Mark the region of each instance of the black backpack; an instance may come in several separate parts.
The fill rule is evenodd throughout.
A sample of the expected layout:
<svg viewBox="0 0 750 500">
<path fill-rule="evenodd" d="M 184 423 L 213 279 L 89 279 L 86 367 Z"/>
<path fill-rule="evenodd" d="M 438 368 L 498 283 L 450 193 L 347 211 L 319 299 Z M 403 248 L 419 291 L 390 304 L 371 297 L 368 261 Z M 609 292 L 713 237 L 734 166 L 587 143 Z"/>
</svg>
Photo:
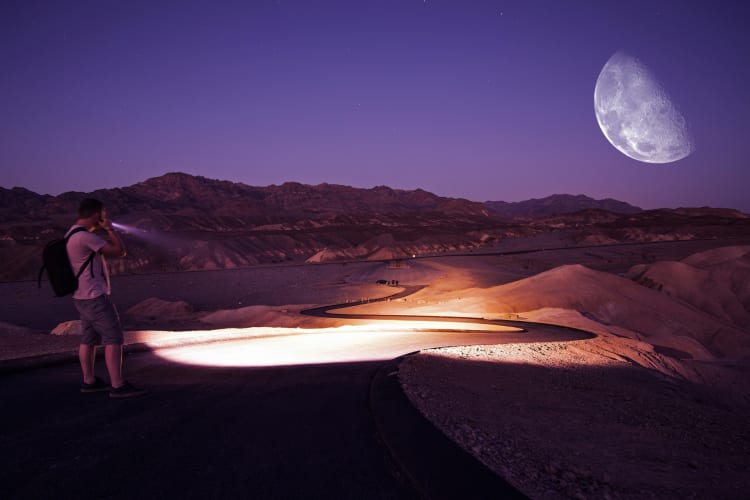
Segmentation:
<svg viewBox="0 0 750 500">
<path fill-rule="evenodd" d="M 77 227 L 70 232 L 66 237 L 49 242 L 45 247 L 43 251 L 43 264 L 39 272 L 38 279 L 38 287 L 41 287 L 41 280 L 45 269 L 47 270 L 48 278 L 54 292 L 57 296 L 64 296 L 72 293 L 76 291 L 78 287 L 78 279 L 85 269 L 92 261 L 96 252 L 92 252 L 80 269 L 77 274 L 74 274 L 69 258 L 66 247 L 67 242 L 72 235 L 81 231 L 87 231 L 87 229 L 82 227 Z M 93 277 L 93 264 L 90 271 Z"/>
</svg>

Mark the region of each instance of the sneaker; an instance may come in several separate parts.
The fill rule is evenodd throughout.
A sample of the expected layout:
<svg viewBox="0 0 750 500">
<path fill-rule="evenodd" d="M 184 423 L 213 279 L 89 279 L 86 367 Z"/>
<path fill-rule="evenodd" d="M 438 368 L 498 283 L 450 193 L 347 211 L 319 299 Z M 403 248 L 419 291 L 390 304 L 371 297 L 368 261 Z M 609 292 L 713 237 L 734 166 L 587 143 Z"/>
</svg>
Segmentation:
<svg viewBox="0 0 750 500">
<path fill-rule="evenodd" d="M 132 385 L 129 382 L 125 382 L 122 386 L 115 388 L 113 386 L 109 392 L 109 396 L 112 398 L 124 398 L 140 396 L 147 393 L 147 390 L 142 388 L 138 388 Z"/>
<path fill-rule="evenodd" d="M 98 377 L 96 377 L 95 381 L 89 384 L 85 382 L 81 384 L 80 389 L 80 393 L 91 393 L 98 392 L 109 391 L 113 388 L 110 385 Z"/>
</svg>

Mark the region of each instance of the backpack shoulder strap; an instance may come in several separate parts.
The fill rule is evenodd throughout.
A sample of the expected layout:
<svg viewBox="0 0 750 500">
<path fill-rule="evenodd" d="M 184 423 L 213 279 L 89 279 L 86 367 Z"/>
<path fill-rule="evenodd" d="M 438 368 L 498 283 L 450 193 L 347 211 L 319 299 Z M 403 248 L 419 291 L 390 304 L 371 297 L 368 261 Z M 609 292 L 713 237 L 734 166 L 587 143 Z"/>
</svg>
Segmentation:
<svg viewBox="0 0 750 500">
<path fill-rule="evenodd" d="M 81 275 L 87 266 L 92 263 L 92 261 L 96 253 L 92 251 L 87 259 L 81 267 L 76 275 L 76 278 L 80 278 Z M 92 264 L 91 270 L 91 274 L 92 278 L 94 276 L 93 272 L 93 266 Z"/>
<path fill-rule="evenodd" d="M 64 238 L 66 243 L 66 245 L 71 236 L 79 232 L 86 231 L 88 231 L 85 227 L 79 226 L 70 231 Z"/>
<path fill-rule="evenodd" d="M 45 268 L 46 270 L 46 265 L 44 264 L 42 264 L 38 274 L 38 288 L 41 288 L 41 282 L 43 275 Z"/>
<path fill-rule="evenodd" d="M 76 274 L 76 278 L 80 278 L 81 275 L 86 268 L 86 267 L 90 265 L 96 253 L 92 251 L 89 256 Z M 88 232 L 87 228 L 79 226 L 70 231 L 70 232 L 65 238 L 66 246 L 69 239 L 76 233 L 84 231 Z M 91 274 L 93 278 L 93 264 L 91 268 Z"/>
</svg>

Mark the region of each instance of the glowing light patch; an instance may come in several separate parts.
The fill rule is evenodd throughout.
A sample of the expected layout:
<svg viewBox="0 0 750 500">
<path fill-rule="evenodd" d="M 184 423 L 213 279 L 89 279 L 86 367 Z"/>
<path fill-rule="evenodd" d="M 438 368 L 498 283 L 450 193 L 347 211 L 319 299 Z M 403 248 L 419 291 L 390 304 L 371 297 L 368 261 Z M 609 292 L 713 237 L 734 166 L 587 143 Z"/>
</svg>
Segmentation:
<svg viewBox="0 0 750 500">
<path fill-rule="evenodd" d="M 262 367 L 376 361 L 391 359 L 413 351 L 440 346 L 491 343 L 505 332 L 514 332 L 518 329 L 461 323 L 423 322 L 404 322 L 390 321 L 386 324 L 339 327 L 341 328 L 299 330 L 299 333 L 262 334 L 263 329 L 247 329 L 258 331 L 256 336 L 240 340 L 161 349 L 157 352 L 159 356 L 176 362 L 195 365 L 225 367 Z"/>
</svg>

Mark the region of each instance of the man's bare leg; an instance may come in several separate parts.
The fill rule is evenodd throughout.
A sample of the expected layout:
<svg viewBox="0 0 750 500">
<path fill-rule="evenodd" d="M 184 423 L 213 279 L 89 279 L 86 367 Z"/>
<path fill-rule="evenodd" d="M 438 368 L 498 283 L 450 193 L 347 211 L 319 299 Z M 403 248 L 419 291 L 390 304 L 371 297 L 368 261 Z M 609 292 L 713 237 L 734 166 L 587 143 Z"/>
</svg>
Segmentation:
<svg viewBox="0 0 750 500">
<path fill-rule="evenodd" d="M 81 344 L 79 347 L 79 359 L 82 371 L 84 384 L 90 384 L 94 383 L 96 378 L 95 373 L 95 369 L 96 345 L 89 345 Z"/>
<path fill-rule="evenodd" d="M 123 350 L 122 345 L 105 345 L 105 362 L 110 378 L 110 383 L 113 388 L 121 387 L 124 383 L 122 374 L 123 354 Z"/>
</svg>

